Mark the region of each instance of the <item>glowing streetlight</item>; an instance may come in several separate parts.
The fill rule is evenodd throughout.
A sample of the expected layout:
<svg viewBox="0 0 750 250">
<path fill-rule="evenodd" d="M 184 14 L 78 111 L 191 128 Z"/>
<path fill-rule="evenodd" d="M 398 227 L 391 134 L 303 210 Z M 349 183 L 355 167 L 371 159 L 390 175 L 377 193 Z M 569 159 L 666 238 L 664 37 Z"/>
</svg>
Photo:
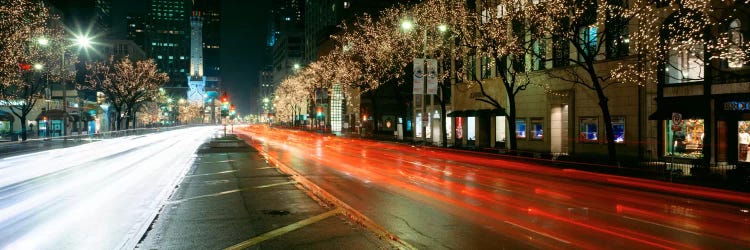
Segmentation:
<svg viewBox="0 0 750 250">
<path fill-rule="evenodd" d="M 44 66 L 42 64 L 38 63 L 37 63 L 33 65 L 34 69 L 37 70 L 42 70 Z"/>
<path fill-rule="evenodd" d="M 75 38 L 75 45 L 85 49 L 90 48 L 92 43 L 92 39 L 89 37 L 85 35 L 76 35 Z"/>
<path fill-rule="evenodd" d="M 296 70 L 300 69 L 301 66 L 299 65 L 301 64 L 295 63 L 293 66 L 294 69 Z"/>
<path fill-rule="evenodd" d="M 264 104 L 265 103 L 268 103 L 270 101 L 269 98 L 268 99 L 267 97 L 263 99 Z"/>
<path fill-rule="evenodd" d="M 406 31 L 408 31 L 412 30 L 414 26 L 413 22 L 409 20 L 406 20 L 401 22 L 401 28 Z"/>
<path fill-rule="evenodd" d="M 37 43 L 40 45 L 45 46 L 49 45 L 49 40 L 45 37 L 41 37 L 37 39 Z"/>
<path fill-rule="evenodd" d="M 446 32 L 448 29 L 447 25 L 443 24 L 442 24 L 438 26 L 438 30 L 442 33 Z"/>
</svg>

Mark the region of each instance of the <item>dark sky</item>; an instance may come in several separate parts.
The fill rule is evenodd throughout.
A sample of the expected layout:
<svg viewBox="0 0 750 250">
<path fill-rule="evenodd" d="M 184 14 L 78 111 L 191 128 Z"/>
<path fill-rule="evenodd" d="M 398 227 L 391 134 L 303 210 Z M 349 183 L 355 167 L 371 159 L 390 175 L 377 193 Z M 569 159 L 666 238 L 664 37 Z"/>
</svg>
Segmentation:
<svg viewBox="0 0 750 250">
<path fill-rule="evenodd" d="M 221 61 L 223 85 L 230 96 L 230 101 L 236 104 L 239 112 L 244 115 L 249 113 L 257 103 L 255 91 L 258 80 L 258 72 L 260 68 L 269 12 L 270 12 L 271 0 L 222 0 L 222 27 Z M 112 13 L 113 22 L 112 26 L 114 32 L 124 32 L 125 24 L 125 16 L 129 13 L 145 13 L 148 0 L 113 0 Z M 74 0 L 67 3 L 81 1 L 87 0 Z"/>
<path fill-rule="evenodd" d="M 258 72 L 261 66 L 263 49 L 265 44 L 265 38 L 267 31 L 267 23 L 271 6 L 271 0 L 224 0 L 222 14 L 222 40 L 221 49 L 223 81 L 230 95 L 232 102 L 236 103 L 239 113 L 246 114 L 255 109 L 257 104 L 255 91 L 258 81 Z"/>
</svg>

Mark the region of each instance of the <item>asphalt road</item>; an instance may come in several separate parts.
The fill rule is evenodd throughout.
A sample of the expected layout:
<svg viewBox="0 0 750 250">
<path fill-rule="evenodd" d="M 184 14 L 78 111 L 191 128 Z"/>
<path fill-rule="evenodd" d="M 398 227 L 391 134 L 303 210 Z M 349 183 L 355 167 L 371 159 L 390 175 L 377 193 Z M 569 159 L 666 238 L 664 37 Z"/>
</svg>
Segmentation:
<svg viewBox="0 0 750 250">
<path fill-rule="evenodd" d="M 197 148 L 215 133 L 217 127 L 197 127 L 152 134 L 105 140 L 74 147 L 52 150 L 0 159 L 0 249 L 132 249 L 174 187 L 175 182 L 190 168 Z"/>
<path fill-rule="evenodd" d="M 293 169 L 411 245 L 421 249 L 638 249 L 750 249 L 750 197 L 745 193 L 741 193 L 565 169 L 550 168 L 539 164 L 505 158 L 501 156 L 470 153 L 330 136 L 298 131 L 271 129 L 260 125 L 242 130 L 262 153 Z"/>
</svg>

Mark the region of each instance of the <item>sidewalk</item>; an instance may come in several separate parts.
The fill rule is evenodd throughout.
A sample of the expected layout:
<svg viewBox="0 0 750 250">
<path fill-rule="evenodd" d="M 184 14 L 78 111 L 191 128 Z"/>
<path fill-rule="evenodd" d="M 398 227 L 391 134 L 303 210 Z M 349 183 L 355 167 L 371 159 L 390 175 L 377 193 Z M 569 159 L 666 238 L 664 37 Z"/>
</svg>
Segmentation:
<svg viewBox="0 0 750 250">
<path fill-rule="evenodd" d="M 137 247 L 139 249 L 350 249 L 379 249 L 392 248 L 386 241 L 378 239 L 375 235 L 348 221 L 339 210 L 325 207 L 305 194 L 288 175 L 283 174 L 267 163 L 258 152 L 234 136 L 218 137 L 201 147 L 193 165 L 165 205 Z"/>
</svg>

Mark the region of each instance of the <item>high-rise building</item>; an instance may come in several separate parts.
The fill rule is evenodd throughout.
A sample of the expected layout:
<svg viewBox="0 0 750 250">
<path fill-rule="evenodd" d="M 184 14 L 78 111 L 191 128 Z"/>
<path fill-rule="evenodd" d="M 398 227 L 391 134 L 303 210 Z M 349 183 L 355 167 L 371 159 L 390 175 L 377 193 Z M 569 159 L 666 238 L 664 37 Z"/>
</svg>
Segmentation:
<svg viewBox="0 0 750 250">
<path fill-rule="evenodd" d="M 221 27 L 221 0 L 195 0 L 193 8 L 193 16 L 199 16 L 202 22 L 202 35 L 203 57 L 203 65 L 204 75 L 211 77 L 219 77 L 221 68 L 220 61 Z"/>
<path fill-rule="evenodd" d="M 274 40 L 272 56 L 273 64 L 273 78 L 274 84 L 278 84 L 285 78 L 303 66 L 304 62 L 304 0 L 274 0 L 272 10 L 272 33 L 274 36 Z"/>
<path fill-rule="evenodd" d="M 141 49 L 145 49 L 145 38 L 146 28 L 145 17 L 143 14 L 139 14 L 131 13 L 126 16 L 126 23 L 127 27 L 126 29 L 127 35 L 127 39 L 136 43 Z"/>
<path fill-rule="evenodd" d="M 189 65 L 190 55 L 189 51 L 190 41 L 190 28 L 189 15 L 191 7 L 191 0 L 150 0 L 146 20 L 146 43 L 145 48 L 147 55 L 155 61 L 161 71 L 166 73 L 170 76 L 170 81 L 165 88 L 170 95 L 186 97 L 187 93 L 187 84 L 185 80 L 189 73 Z"/>
<path fill-rule="evenodd" d="M 108 37 L 111 36 L 112 20 L 111 12 L 112 4 L 111 0 L 95 0 L 94 6 L 95 10 L 96 26 L 97 30 L 97 34 Z"/>
<path fill-rule="evenodd" d="M 314 1 L 306 1 L 305 5 L 304 24 L 305 35 L 304 48 L 305 63 L 308 63 L 316 60 L 321 56 L 326 54 L 326 48 L 330 49 L 334 47 L 333 45 L 326 46 L 327 43 L 332 43 L 330 36 L 341 30 L 338 27 L 343 21 L 350 22 L 354 21 L 357 16 L 367 13 L 373 16 L 377 16 L 379 12 L 393 5 L 393 1 L 352 0 L 351 0 L 318 0 Z M 412 1 L 400 1 L 408 3 Z"/>
</svg>

